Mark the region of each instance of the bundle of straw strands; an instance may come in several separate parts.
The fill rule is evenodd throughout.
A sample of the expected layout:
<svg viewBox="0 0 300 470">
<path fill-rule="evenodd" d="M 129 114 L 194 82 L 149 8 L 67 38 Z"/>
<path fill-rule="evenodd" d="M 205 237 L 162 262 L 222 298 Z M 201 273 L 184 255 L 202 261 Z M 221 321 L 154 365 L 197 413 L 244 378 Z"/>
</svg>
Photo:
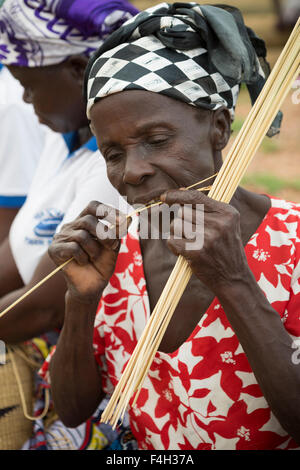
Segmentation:
<svg viewBox="0 0 300 470">
<path fill-rule="evenodd" d="M 234 142 L 207 196 L 218 201 L 229 203 L 258 148 L 263 138 L 271 125 L 299 70 L 300 56 L 300 17 L 287 43 L 275 65 L 260 95 L 251 110 L 242 128 Z M 180 255 L 178 260 L 155 308 L 147 324 L 108 404 L 101 417 L 101 422 L 109 422 L 115 428 L 120 418 L 122 420 L 130 400 L 134 393 L 136 393 L 132 406 L 135 406 L 140 390 L 173 314 L 182 295 L 192 275 L 192 271 L 184 258 Z"/>
</svg>

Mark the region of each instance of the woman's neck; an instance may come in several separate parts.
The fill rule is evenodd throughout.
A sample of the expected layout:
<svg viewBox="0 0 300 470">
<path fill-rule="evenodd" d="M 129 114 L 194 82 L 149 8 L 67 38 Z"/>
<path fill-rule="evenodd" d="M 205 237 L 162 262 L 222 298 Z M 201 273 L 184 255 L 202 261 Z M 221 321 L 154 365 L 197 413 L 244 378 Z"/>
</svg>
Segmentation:
<svg viewBox="0 0 300 470">
<path fill-rule="evenodd" d="M 256 231 L 265 216 L 271 207 L 271 202 L 268 196 L 251 192 L 241 187 L 238 187 L 230 203 L 234 207 L 237 209 L 240 214 L 241 237 L 244 245 L 245 246 L 251 237 Z"/>
</svg>

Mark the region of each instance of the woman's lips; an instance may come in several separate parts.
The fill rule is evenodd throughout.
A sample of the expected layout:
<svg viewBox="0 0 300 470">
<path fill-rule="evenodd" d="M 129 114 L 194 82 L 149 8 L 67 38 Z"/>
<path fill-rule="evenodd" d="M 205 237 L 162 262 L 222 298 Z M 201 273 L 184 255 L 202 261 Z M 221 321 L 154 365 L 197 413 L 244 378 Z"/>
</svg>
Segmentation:
<svg viewBox="0 0 300 470">
<path fill-rule="evenodd" d="M 167 190 L 162 190 L 159 194 L 146 196 L 134 198 L 132 205 L 139 204 L 146 205 L 150 205 L 155 203 L 160 202 L 160 196 Z"/>
</svg>

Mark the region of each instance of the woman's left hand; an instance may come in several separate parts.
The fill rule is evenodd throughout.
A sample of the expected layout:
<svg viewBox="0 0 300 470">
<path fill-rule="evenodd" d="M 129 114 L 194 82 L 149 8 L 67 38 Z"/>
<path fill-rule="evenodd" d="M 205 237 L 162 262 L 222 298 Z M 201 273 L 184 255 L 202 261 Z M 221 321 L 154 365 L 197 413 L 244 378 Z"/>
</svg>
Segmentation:
<svg viewBox="0 0 300 470">
<path fill-rule="evenodd" d="M 161 196 L 161 200 L 168 205 L 178 204 L 182 206 L 171 225 L 171 233 L 168 243 L 169 248 L 177 255 L 182 255 L 188 262 L 195 275 L 212 290 L 215 291 L 237 280 L 244 279 L 250 273 L 241 237 L 240 222 L 240 214 L 236 209 L 228 204 L 216 201 L 196 190 L 170 190 Z M 186 230 L 182 231 L 183 222 Z"/>
</svg>

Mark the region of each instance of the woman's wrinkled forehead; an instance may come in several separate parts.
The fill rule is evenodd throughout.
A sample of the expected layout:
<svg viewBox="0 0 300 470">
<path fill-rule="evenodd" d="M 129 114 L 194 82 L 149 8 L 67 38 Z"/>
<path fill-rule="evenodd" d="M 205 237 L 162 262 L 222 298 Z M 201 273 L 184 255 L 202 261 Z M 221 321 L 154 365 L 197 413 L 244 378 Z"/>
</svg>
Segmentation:
<svg viewBox="0 0 300 470">
<path fill-rule="evenodd" d="M 193 121 L 199 134 L 201 127 L 208 127 L 211 122 L 209 111 L 197 109 L 182 102 L 163 95 L 141 90 L 130 90 L 110 95 L 97 102 L 91 109 L 90 116 L 91 129 L 103 144 L 108 138 L 118 140 L 119 136 L 124 136 L 127 138 L 135 137 L 145 134 L 154 130 L 163 130 L 172 132 L 185 133 L 185 126 L 189 126 Z"/>
</svg>

